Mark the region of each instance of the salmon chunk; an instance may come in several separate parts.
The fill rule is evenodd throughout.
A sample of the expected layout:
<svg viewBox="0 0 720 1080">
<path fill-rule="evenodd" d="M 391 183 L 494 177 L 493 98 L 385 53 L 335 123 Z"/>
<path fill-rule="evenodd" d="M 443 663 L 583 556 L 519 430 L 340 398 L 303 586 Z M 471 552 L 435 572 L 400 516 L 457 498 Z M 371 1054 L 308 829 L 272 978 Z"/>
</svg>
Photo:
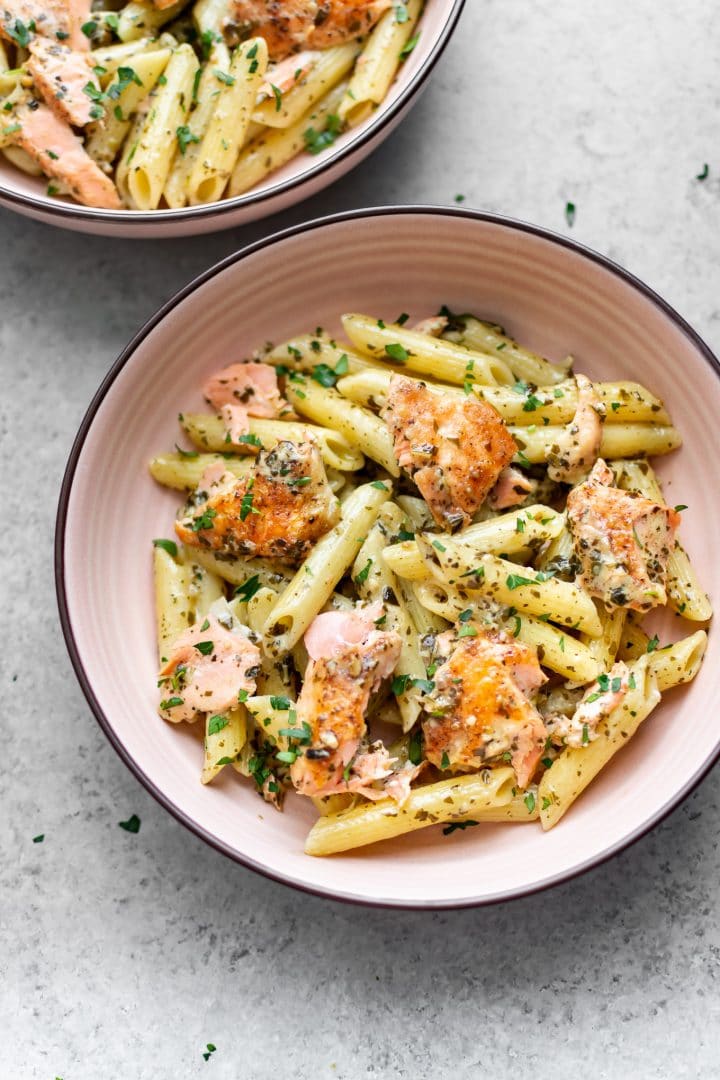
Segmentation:
<svg viewBox="0 0 720 1080">
<path fill-rule="evenodd" d="M 394 442 L 394 451 L 399 464 L 414 481 L 439 526 L 450 531 L 468 524 L 518 449 L 502 419 L 491 406 L 479 400 L 445 397 L 428 389 L 424 383 L 399 375 L 393 375 L 383 415 Z"/>
<path fill-rule="evenodd" d="M 244 634 L 229 631 L 211 614 L 201 623 L 197 623 L 181 633 L 174 643 L 166 660 L 159 673 L 159 684 L 161 695 L 160 713 L 164 718 L 174 721 L 194 721 L 200 713 L 222 713 L 237 706 L 240 696 L 253 693 L 260 668 L 260 651 Z"/>
<path fill-rule="evenodd" d="M 46 102 L 60 119 L 73 126 L 82 127 L 96 118 L 93 111 L 98 108 L 85 88 L 100 94 L 100 84 L 92 70 L 85 54 L 76 52 L 59 42 L 36 37 L 29 45 L 30 54 L 27 65 L 35 86 Z"/>
<path fill-rule="evenodd" d="M 528 495 L 534 491 L 536 484 L 514 466 L 507 466 L 501 473 L 496 483 L 488 496 L 488 503 L 495 510 L 507 509 L 521 504 L 526 501 Z"/>
<path fill-rule="evenodd" d="M 306 633 L 305 641 L 310 657 L 297 707 L 297 722 L 309 732 L 308 743 L 291 767 L 291 780 L 301 795 L 322 796 L 342 791 L 373 792 L 369 797 L 382 797 L 382 792 L 372 787 L 375 782 L 389 780 L 393 776 L 392 760 L 382 744 L 374 744 L 363 752 L 359 752 L 366 729 L 365 717 L 370 696 L 393 671 L 400 655 L 401 639 L 397 633 L 377 630 L 373 621 L 378 612 L 372 607 L 348 612 L 332 612 L 319 615 Z"/>
<path fill-rule="evenodd" d="M 605 407 L 591 380 L 579 373 L 574 376 L 577 388 L 577 408 L 572 421 L 564 428 L 556 444 L 552 445 L 548 457 L 548 477 L 555 482 L 578 483 L 592 469 L 599 455 L 605 418 Z"/>
<path fill-rule="evenodd" d="M 436 671 L 433 690 L 425 699 L 426 714 L 423 723 L 426 758 L 438 768 L 475 769 L 508 755 L 521 787 L 526 787 L 532 778 L 543 750 L 547 733 L 541 717 L 528 697 L 546 681 L 533 649 L 502 633 L 486 631 L 468 622 L 463 629 L 475 634 L 455 639 L 449 657 Z"/>
<path fill-rule="evenodd" d="M 305 50 L 326 48 L 367 34 L 384 12 L 392 6 L 392 0 L 231 0 L 229 15 L 225 25 L 230 39 L 241 40 L 253 36 L 263 37 L 267 43 L 271 60 L 281 60 L 291 54 Z"/>
<path fill-rule="evenodd" d="M 547 729 L 554 743 L 577 748 L 587 745 L 598 737 L 598 724 L 605 719 L 622 703 L 631 687 L 631 673 L 623 661 L 615 663 L 609 672 L 600 676 L 587 690 L 574 712 L 570 716 L 560 715 L 548 720 Z"/>
<path fill-rule="evenodd" d="M 79 137 L 47 106 L 34 101 L 17 104 L 12 113 L 8 114 L 8 125 L 17 126 L 12 140 L 28 153 L 40 166 L 46 175 L 59 181 L 63 188 L 68 190 L 77 201 L 87 206 L 116 210 L 123 208 L 113 181 L 104 174 L 86 152 Z"/>
<path fill-rule="evenodd" d="M 581 568 L 580 582 L 586 590 L 609 606 L 619 606 L 642 612 L 666 603 L 667 560 L 674 547 L 675 532 L 681 519 L 676 511 L 634 493 L 613 486 L 613 474 L 604 461 L 600 458 L 586 481 L 573 489 L 567 499 L 568 522 Z"/>
<path fill-rule="evenodd" d="M 31 37 L 38 35 L 54 41 L 64 42 L 75 50 L 84 51 L 89 48 L 88 38 L 83 34 L 81 28 L 90 18 L 90 0 L 0 0 L 0 35 L 19 44 L 26 30 Z"/>
<path fill-rule="evenodd" d="M 282 412 L 290 409 L 289 403 L 284 400 L 279 392 L 275 368 L 267 363 L 236 363 L 225 368 L 211 377 L 206 383 L 203 389 L 203 396 L 217 411 L 226 405 L 243 406 L 248 416 L 263 418 L 277 418 Z"/>
<path fill-rule="evenodd" d="M 318 539 L 336 524 L 340 517 L 339 504 L 329 485 L 318 447 L 314 442 L 294 443 L 283 440 L 270 452 L 260 451 L 253 472 L 239 479 L 228 471 L 218 477 L 204 478 L 183 517 L 176 522 L 176 531 L 181 540 L 190 546 L 204 547 L 233 556 L 265 556 L 289 562 L 300 561 Z"/>
</svg>

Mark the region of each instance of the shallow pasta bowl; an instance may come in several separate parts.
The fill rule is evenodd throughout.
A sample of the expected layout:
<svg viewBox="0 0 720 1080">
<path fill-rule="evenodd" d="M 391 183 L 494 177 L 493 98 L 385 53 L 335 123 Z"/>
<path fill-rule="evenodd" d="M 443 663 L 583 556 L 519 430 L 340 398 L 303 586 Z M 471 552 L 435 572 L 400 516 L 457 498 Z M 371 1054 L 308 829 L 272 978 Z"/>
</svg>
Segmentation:
<svg viewBox="0 0 720 1080">
<path fill-rule="evenodd" d="M 428 0 L 417 27 L 417 42 L 403 63 L 385 99 L 370 116 L 341 134 L 331 146 L 315 154 L 303 152 L 259 182 L 245 194 L 215 202 L 174 210 L 135 211 L 94 209 L 48 194 L 47 178 L 26 175 L 0 153 L 0 205 L 44 222 L 91 234 L 135 238 L 191 236 L 239 226 L 280 211 L 316 194 L 357 165 L 386 139 L 417 99 L 448 42 L 460 16 L 465 0 Z"/>
<path fill-rule="evenodd" d="M 663 399 L 686 440 L 683 448 L 657 464 L 671 503 L 686 503 L 682 537 L 710 596 L 720 595 L 720 569 L 713 548 L 720 529 L 720 509 L 707 498 L 707 461 L 720 454 L 720 433 L 693 421 L 720 404 L 719 362 L 691 328 L 650 289 L 608 260 L 569 241 L 529 225 L 471 211 L 407 208 L 360 211 L 303 225 L 246 248 L 209 270 L 169 302 L 138 334 L 112 368 L 88 410 L 73 448 L 61 493 L 56 541 L 57 583 L 62 622 L 73 664 L 95 715 L 121 757 L 163 805 L 192 830 L 229 856 L 278 880 L 320 894 L 366 903 L 431 908 L 480 904 L 525 894 L 571 877 L 627 846 L 674 808 L 716 761 L 720 747 L 714 707 L 718 690 L 718 639 L 711 633 L 707 659 L 695 682 L 671 693 L 554 830 L 544 834 L 535 824 L 488 824 L 446 836 L 437 827 L 327 860 L 303 854 L 304 839 L 316 815 L 312 805 L 292 795 L 282 815 L 265 806 L 242 779 L 226 770 L 210 788 L 199 784 L 200 747 L 157 716 L 151 538 L 170 535 L 178 499 L 148 478 L 147 459 L 176 440 L 176 413 L 200 406 L 199 388 L 210 373 L 271 338 L 278 343 L 317 325 L 338 334 L 340 313 L 359 310 L 389 321 L 402 311 L 417 319 L 447 304 L 452 310 L 480 312 L 504 325 L 522 342 L 553 360 L 574 354 L 577 367 L 595 379 L 639 379 Z M 681 637 L 684 631 L 669 625 L 658 633 Z"/>
</svg>

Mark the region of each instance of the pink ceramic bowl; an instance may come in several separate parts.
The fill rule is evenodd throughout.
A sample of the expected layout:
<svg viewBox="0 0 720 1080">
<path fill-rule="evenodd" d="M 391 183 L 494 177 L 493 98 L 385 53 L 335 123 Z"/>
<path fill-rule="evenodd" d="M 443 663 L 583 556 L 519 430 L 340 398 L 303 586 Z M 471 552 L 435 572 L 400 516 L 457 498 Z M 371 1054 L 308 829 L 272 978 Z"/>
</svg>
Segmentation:
<svg viewBox="0 0 720 1080">
<path fill-rule="evenodd" d="M 217 202 L 178 210 L 134 211 L 111 211 L 80 206 L 73 201 L 47 196 L 47 178 L 27 176 L 0 155 L 0 205 L 35 219 L 77 231 L 98 235 L 133 238 L 178 237 L 209 233 L 242 225 L 280 211 L 316 194 L 357 165 L 385 140 L 417 100 L 459 19 L 465 0 L 428 0 L 418 27 L 419 41 L 403 65 L 385 100 L 371 118 L 340 136 L 331 148 L 317 155 L 301 154 L 245 195 Z"/>
<path fill-rule="evenodd" d="M 407 208 L 360 211 L 300 226 L 246 248 L 208 271 L 175 297 L 138 334 L 112 368 L 88 410 L 71 454 L 60 498 L 56 545 L 58 594 L 63 627 L 75 669 L 95 715 L 122 758 L 160 802 L 193 831 L 229 856 L 278 880 L 320 894 L 369 904 L 432 908 L 480 904 L 525 894 L 571 877 L 629 845 L 674 808 L 708 771 L 720 751 L 720 730 L 717 724 L 720 636 L 712 634 L 705 664 L 693 685 L 669 693 L 654 715 L 554 830 L 545 835 L 535 825 L 486 825 L 445 837 L 436 827 L 354 853 L 323 860 L 303 855 L 303 841 L 316 813 L 309 803 L 292 795 L 283 814 L 275 813 L 230 769 L 210 788 L 199 784 L 200 750 L 197 741 L 158 718 L 150 539 L 170 534 L 178 497 L 159 489 L 148 476 L 146 460 L 177 440 L 177 411 L 201 406 L 199 387 L 210 373 L 270 338 L 277 342 L 316 325 L 339 332 L 339 314 L 352 309 L 391 319 L 403 310 L 416 319 L 446 303 L 453 310 L 480 312 L 505 325 L 527 345 L 554 359 L 574 354 L 579 369 L 598 379 L 640 379 L 664 399 L 686 439 L 683 449 L 659 464 L 672 503 L 687 503 L 682 536 L 710 594 L 720 597 L 720 568 L 715 549 L 720 530 L 720 506 L 707 496 L 708 462 L 720 461 L 720 431 L 697 418 L 720 413 L 720 365 L 694 331 L 650 289 L 602 256 L 536 227 L 479 213 L 453 209 Z M 666 633 L 682 636 L 676 620 Z"/>
</svg>

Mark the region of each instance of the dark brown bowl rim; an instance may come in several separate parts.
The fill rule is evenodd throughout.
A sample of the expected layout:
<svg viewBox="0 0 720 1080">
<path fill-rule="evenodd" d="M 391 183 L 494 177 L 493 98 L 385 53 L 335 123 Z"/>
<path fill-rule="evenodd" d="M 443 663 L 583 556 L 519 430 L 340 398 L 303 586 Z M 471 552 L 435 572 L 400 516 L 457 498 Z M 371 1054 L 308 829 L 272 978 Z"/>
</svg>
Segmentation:
<svg viewBox="0 0 720 1080">
<path fill-rule="evenodd" d="M 218 218 L 237 210 L 266 201 L 270 203 L 287 192 L 310 181 L 350 155 L 356 153 L 373 140 L 416 98 L 448 44 L 467 0 L 454 0 L 452 7 L 428 57 L 393 104 L 389 106 L 381 105 L 371 124 L 341 149 L 320 155 L 316 164 L 300 175 L 275 184 L 270 188 L 256 193 L 252 192 L 212 203 L 174 210 L 135 211 L 125 210 L 118 211 L 89 208 L 73 203 L 58 202 L 46 203 L 33 196 L 21 194 L 0 183 L 0 205 L 5 204 L 12 208 L 11 204 L 36 211 L 44 216 L 68 220 L 75 220 L 122 225 L 149 224 L 171 227 L 180 223 Z M 268 214 L 273 212 L 271 205 Z"/>
<path fill-rule="evenodd" d="M 310 894 L 365 906 L 411 910 L 448 910 L 483 906 L 529 896 L 575 878 L 601 864 L 632 845 L 662 821 L 685 800 L 711 770 L 720 756 L 720 735 L 716 747 L 685 785 L 641 825 L 619 841 L 571 869 L 550 876 L 530 886 L 504 891 L 496 895 L 450 900 L 397 901 L 391 898 L 371 898 L 310 885 L 273 870 L 239 853 L 199 825 L 156 786 L 130 754 L 113 728 L 95 695 L 77 646 L 71 625 L 65 579 L 65 537 L 69 499 L 77 466 L 89 431 L 98 410 L 118 375 L 138 347 L 153 329 L 194 291 L 228 267 L 267 247 L 293 237 L 339 223 L 381 217 L 416 215 L 463 218 L 487 223 L 533 235 L 570 250 L 599 265 L 643 295 L 683 333 L 720 379 L 720 362 L 708 345 L 679 313 L 643 281 L 605 256 L 567 237 L 541 227 L 505 216 L 470 209 L 426 205 L 358 209 L 321 218 L 291 227 L 248 245 L 215 264 L 194 279 L 161 307 L 135 335 L 111 367 L 93 398 L 82 421 L 70 453 L 63 479 L 57 510 L 55 541 L 55 581 L 60 620 L 68 652 L 79 683 L 97 721 L 121 759 L 159 803 L 192 832 L 224 855 L 270 879 Z"/>
</svg>

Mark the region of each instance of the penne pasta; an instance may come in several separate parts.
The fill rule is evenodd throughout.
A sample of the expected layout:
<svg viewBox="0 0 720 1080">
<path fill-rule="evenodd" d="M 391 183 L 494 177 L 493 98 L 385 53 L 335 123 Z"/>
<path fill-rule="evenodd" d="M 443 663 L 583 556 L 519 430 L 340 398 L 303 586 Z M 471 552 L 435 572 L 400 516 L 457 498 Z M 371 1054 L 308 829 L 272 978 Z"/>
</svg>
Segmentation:
<svg viewBox="0 0 720 1080">
<path fill-rule="evenodd" d="M 255 122 L 273 129 L 288 129 L 306 117 L 320 101 L 328 95 L 346 75 L 354 65 L 360 49 L 354 42 L 325 49 L 318 53 L 308 73 L 285 94 L 276 86 L 271 86 L 271 93 L 255 109 L 251 117 Z M 268 82 L 272 83 L 272 71 L 268 76 Z"/>
<path fill-rule="evenodd" d="M 457 322 L 462 326 L 460 331 L 450 332 L 449 337 L 460 342 L 467 347 L 492 356 L 502 354 L 503 360 L 510 368 L 515 377 L 540 386 L 561 382 L 566 379 L 572 363 L 571 356 L 561 363 L 552 363 L 523 347 L 505 334 L 501 328 L 491 323 L 484 322 L 472 316 L 466 315 L 453 318 L 453 322 Z"/>
<path fill-rule="evenodd" d="M 169 61 L 171 54 L 169 48 L 141 53 L 133 58 L 131 71 L 133 75 L 113 83 L 111 79 L 107 93 L 117 90 L 117 95 L 111 99 L 114 104 L 111 109 L 106 108 L 103 118 L 88 128 L 86 149 L 91 158 L 101 166 L 107 168 L 113 163 L 131 127 L 130 117 L 136 113 L 141 102 L 155 88 Z"/>
<path fill-rule="evenodd" d="M 400 64 L 402 51 L 411 37 L 422 9 L 423 0 L 408 0 L 405 4 L 393 6 L 380 20 L 370 35 L 357 62 L 354 73 L 338 112 L 340 119 L 352 127 L 367 119 L 386 96 Z"/>
<path fill-rule="evenodd" d="M 116 33 L 121 42 L 128 42 L 154 35 L 166 24 L 174 19 L 187 6 L 188 0 L 181 0 L 162 9 L 158 8 L 149 0 L 130 0 L 118 14 Z"/>
<path fill-rule="evenodd" d="M 225 765 L 231 764 L 236 760 L 247 740 L 246 712 L 242 705 L 223 714 L 207 715 L 204 746 L 204 762 L 201 778 L 202 784 L 208 784 L 221 772 Z"/>
<path fill-rule="evenodd" d="M 167 654 L 169 648 L 182 631 L 190 625 L 192 614 L 191 602 L 189 596 L 190 576 L 186 567 L 163 548 L 156 545 L 153 555 L 155 602 L 157 629 L 158 655 L 161 661 Z"/>
<path fill-rule="evenodd" d="M 682 440 L 677 430 L 673 426 L 644 424 L 617 424 L 604 425 L 599 455 L 609 460 L 640 455 L 655 456 L 669 453 L 681 446 Z M 536 464 L 546 462 L 553 445 L 557 444 L 559 435 L 564 429 L 554 426 L 533 426 L 527 427 L 510 426 L 509 430 L 519 447 L 515 460 L 520 464 Z"/>
</svg>

